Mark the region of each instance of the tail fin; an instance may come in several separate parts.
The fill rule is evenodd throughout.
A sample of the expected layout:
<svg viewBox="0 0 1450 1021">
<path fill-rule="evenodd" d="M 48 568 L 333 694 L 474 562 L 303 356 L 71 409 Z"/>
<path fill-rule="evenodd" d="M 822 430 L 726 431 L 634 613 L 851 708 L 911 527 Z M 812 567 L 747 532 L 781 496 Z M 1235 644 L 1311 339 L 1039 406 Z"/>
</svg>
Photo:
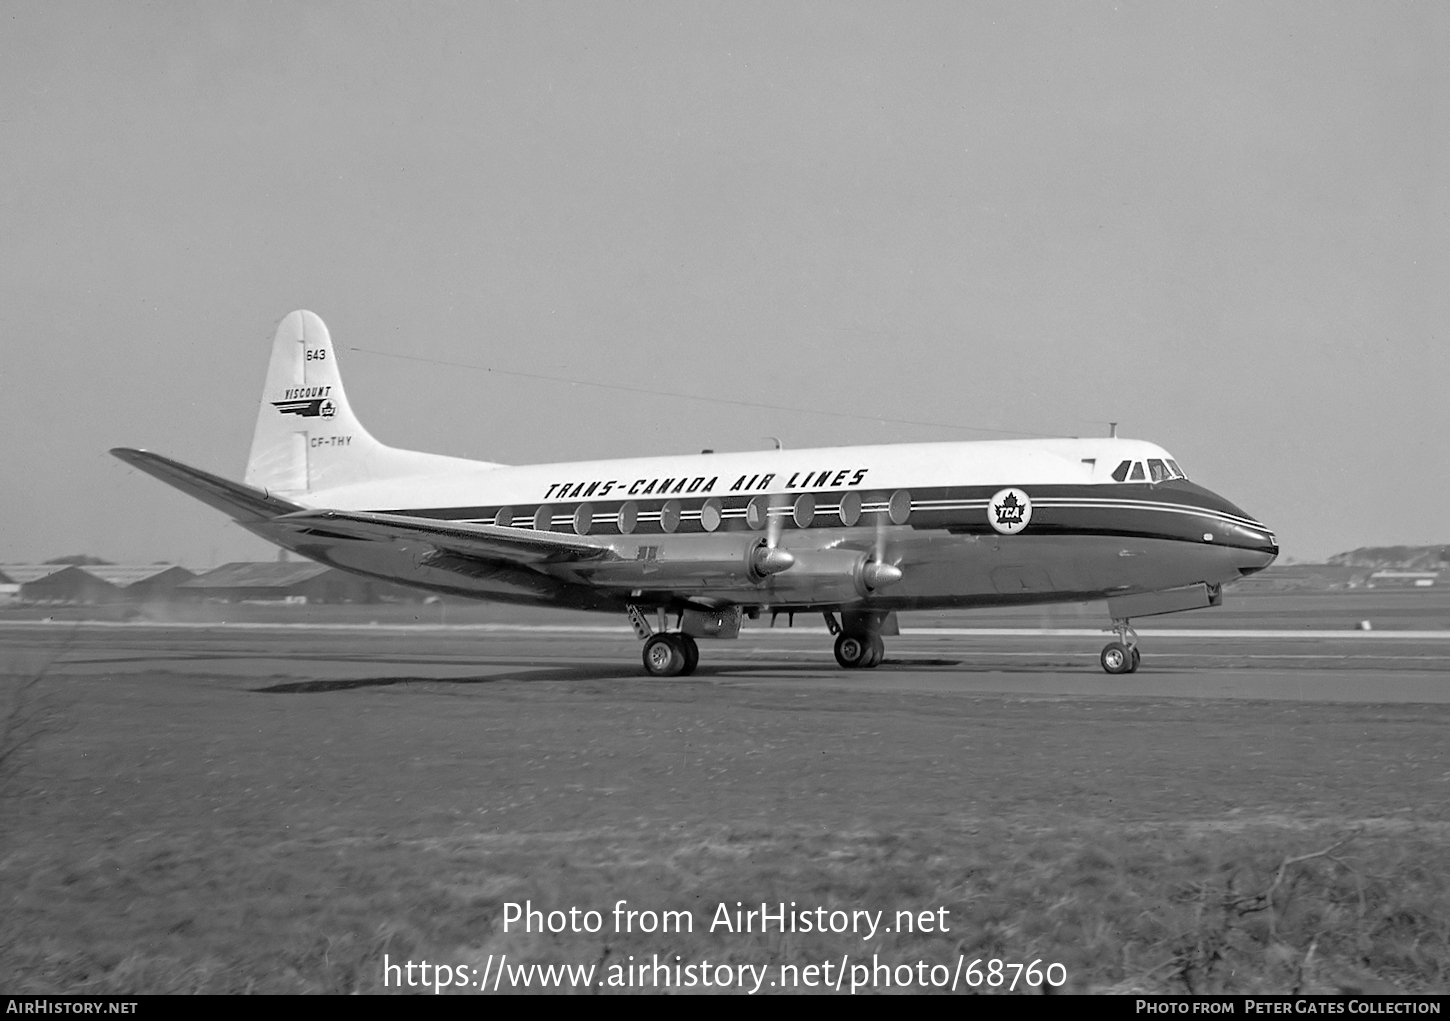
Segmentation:
<svg viewBox="0 0 1450 1021">
<path fill-rule="evenodd" d="M 358 421 L 347 400 L 330 336 L 324 322 L 312 312 L 300 310 L 288 314 L 279 325 L 274 342 L 245 476 L 246 485 L 281 495 L 310 493 L 357 483 L 495 465 L 388 447 L 378 442 Z"/>
</svg>

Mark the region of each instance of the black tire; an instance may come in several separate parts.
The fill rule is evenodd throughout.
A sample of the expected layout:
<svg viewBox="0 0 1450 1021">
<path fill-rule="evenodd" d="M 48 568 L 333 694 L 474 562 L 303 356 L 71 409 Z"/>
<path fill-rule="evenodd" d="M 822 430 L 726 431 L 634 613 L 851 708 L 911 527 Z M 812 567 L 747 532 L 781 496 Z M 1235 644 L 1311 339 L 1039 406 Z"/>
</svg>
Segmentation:
<svg viewBox="0 0 1450 1021">
<path fill-rule="evenodd" d="M 1141 661 L 1141 654 L 1136 646 L 1131 649 L 1131 667 L 1128 672 L 1131 673 L 1136 673 L 1139 668 Z"/>
<path fill-rule="evenodd" d="M 658 633 L 649 638 L 645 643 L 642 656 L 644 668 L 647 674 L 658 677 L 670 677 L 677 676 L 683 671 L 685 664 L 685 655 L 674 634 Z"/>
<path fill-rule="evenodd" d="M 699 659 L 699 648 L 695 639 L 690 636 L 681 634 L 676 636 L 684 658 L 684 663 L 680 676 L 688 676 L 694 673 L 698 665 Z"/>
<path fill-rule="evenodd" d="M 1133 665 L 1131 651 L 1122 643 L 1114 641 L 1107 644 L 1102 650 L 1100 656 L 1100 663 L 1105 672 L 1111 675 L 1117 675 L 1131 672 Z"/>
<path fill-rule="evenodd" d="M 862 668 L 871 669 L 880 665 L 884 657 L 884 640 L 878 635 L 869 636 L 868 655 L 865 661 L 861 664 Z"/>
<path fill-rule="evenodd" d="M 865 636 L 843 633 L 837 636 L 834 648 L 835 657 L 839 665 L 845 669 L 854 669 L 861 668 L 870 651 L 869 639 Z"/>
</svg>

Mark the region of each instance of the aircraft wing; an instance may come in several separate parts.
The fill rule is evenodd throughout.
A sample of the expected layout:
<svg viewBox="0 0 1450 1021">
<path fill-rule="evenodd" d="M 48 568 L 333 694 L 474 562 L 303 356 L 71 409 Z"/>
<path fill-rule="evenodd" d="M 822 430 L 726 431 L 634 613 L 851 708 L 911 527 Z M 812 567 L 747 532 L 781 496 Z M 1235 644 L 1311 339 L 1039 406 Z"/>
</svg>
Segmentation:
<svg viewBox="0 0 1450 1021">
<path fill-rule="evenodd" d="M 110 453 L 136 468 L 153 476 L 244 523 L 267 521 L 281 515 L 301 510 L 300 506 L 272 496 L 264 491 L 234 482 L 149 451 L 129 448 L 113 448 Z"/>
<path fill-rule="evenodd" d="M 392 514 L 327 510 L 304 510 L 274 518 L 272 525 L 313 529 L 330 536 L 373 541 L 407 540 L 426 543 L 439 550 L 469 557 L 524 566 L 611 559 L 617 556 L 608 545 L 581 537 L 554 532 L 432 519 Z"/>
</svg>

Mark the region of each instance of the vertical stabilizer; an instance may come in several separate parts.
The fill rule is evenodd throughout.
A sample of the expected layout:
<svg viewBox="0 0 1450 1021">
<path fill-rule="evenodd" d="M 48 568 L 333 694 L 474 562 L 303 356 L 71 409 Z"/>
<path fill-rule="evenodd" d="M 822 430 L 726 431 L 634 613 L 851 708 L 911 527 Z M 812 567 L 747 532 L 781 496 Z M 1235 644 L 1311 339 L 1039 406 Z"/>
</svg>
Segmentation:
<svg viewBox="0 0 1450 1021">
<path fill-rule="evenodd" d="M 284 317 L 276 332 L 245 476 L 246 484 L 285 497 L 359 483 L 493 465 L 387 447 L 374 439 L 356 418 L 347 399 L 329 332 L 320 317 L 301 309 Z"/>
</svg>

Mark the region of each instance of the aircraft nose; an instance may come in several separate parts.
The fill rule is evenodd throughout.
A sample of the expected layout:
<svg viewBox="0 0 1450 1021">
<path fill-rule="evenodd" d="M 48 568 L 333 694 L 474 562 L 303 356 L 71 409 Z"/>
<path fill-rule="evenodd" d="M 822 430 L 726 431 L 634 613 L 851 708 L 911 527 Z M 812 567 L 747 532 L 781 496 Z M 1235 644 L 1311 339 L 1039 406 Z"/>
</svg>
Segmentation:
<svg viewBox="0 0 1450 1021">
<path fill-rule="evenodd" d="M 1217 493 L 1189 482 L 1182 482 L 1177 486 L 1207 513 L 1197 523 L 1203 527 L 1202 541 L 1224 551 L 1229 561 L 1243 575 L 1255 574 L 1273 563 L 1281 551 L 1275 533 L 1260 521 Z"/>
<path fill-rule="evenodd" d="M 1271 565 L 1277 557 L 1279 550 L 1277 543 L 1272 533 L 1268 533 L 1268 543 L 1261 547 L 1236 551 L 1239 555 L 1239 568 L 1241 575 L 1245 576 L 1256 573 Z"/>
<path fill-rule="evenodd" d="M 1208 513 L 1201 521 L 1206 528 L 1202 539 L 1217 546 L 1231 548 L 1241 555 L 1247 574 L 1267 567 L 1279 555 L 1279 547 L 1275 533 L 1262 523 L 1219 494 L 1193 483 L 1184 481 L 1175 485 L 1196 504 Z"/>
<path fill-rule="evenodd" d="M 1245 517 L 1240 521 L 1222 523 L 1218 527 L 1222 534 L 1216 539 L 1233 549 L 1238 567 L 1242 575 L 1249 575 L 1262 570 L 1272 564 L 1279 554 L 1279 546 L 1275 533 L 1255 519 Z"/>
</svg>

